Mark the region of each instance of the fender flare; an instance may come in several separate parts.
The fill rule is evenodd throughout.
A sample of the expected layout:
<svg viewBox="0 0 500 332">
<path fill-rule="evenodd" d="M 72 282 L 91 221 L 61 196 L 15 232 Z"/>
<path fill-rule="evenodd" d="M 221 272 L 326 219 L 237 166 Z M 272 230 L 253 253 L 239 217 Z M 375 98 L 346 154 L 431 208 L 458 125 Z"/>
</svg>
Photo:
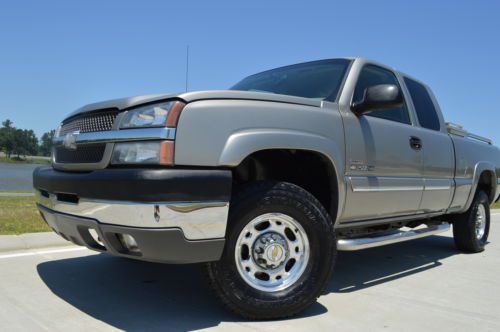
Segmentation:
<svg viewBox="0 0 500 332">
<path fill-rule="evenodd" d="M 463 212 L 468 210 L 470 207 L 474 198 L 479 182 L 482 173 L 485 172 L 491 173 L 492 178 L 491 185 L 491 192 L 492 194 L 490 198 L 490 204 L 496 195 L 496 191 L 498 190 L 497 185 L 495 167 L 492 163 L 482 161 L 475 164 L 474 171 L 472 179 L 472 185 L 470 193 L 463 210 Z"/>
<path fill-rule="evenodd" d="M 338 203 L 336 216 L 332 216 L 334 223 L 338 220 L 342 212 L 345 200 L 344 165 L 343 161 L 344 157 L 344 150 L 339 148 L 339 143 L 323 136 L 308 132 L 285 129 L 267 128 L 257 128 L 240 130 L 231 134 L 228 138 L 217 163 L 222 166 L 235 167 L 239 165 L 245 158 L 254 153 L 259 151 L 276 149 L 305 150 L 318 153 L 325 157 L 330 163 L 336 178 Z"/>
</svg>

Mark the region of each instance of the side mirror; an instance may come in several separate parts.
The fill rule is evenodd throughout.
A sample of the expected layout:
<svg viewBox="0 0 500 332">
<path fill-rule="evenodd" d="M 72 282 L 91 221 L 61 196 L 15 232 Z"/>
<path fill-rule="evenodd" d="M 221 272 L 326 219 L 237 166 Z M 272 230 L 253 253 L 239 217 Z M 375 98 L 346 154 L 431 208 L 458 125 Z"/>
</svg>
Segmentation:
<svg viewBox="0 0 500 332">
<path fill-rule="evenodd" d="M 399 107 L 403 104 L 403 98 L 399 89 L 396 85 L 390 84 L 383 84 L 379 85 L 376 85 L 366 88 L 362 100 L 358 101 L 352 103 L 351 108 L 355 113 L 360 115 L 371 111 L 376 110 L 391 109 Z"/>
</svg>

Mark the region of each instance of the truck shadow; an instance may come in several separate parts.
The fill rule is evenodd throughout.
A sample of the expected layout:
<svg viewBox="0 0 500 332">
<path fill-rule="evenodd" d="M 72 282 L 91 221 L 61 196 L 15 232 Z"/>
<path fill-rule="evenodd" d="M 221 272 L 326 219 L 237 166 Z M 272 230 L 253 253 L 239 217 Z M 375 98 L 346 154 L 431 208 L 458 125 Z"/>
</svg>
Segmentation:
<svg viewBox="0 0 500 332">
<path fill-rule="evenodd" d="M 224 309 L 209 288 L 201 265 L 167 265 L 150 263 L 114 257 L 106 254 L 93 254 L 88 256 L 43 262 L 37 265 L 37 271 L 43 281 L 55 295 L 83 312 L 116 328 L 128 331 L 160 330 L 177 331 L 190 331 L 217 326 L 222 322 L 235 322 L 243 320 Z M 327 311 L 323 305 L 316 303 L 298 317 L 305 317 L 319 315 Z"/>
<path fill-rule="evenodd" d="M 332 278 L 325 291 L 327 293 L 345 293 L 357 291 L 365 288 L 370 287 L 438 267 L 442 265 L 441 260 L 459 253 L 455 248 L 453 238 L 444 236 L 431 236 L 424 238 L 391 245 L 358 251 L 346 252 L 339 252 L 337 259 L 337 264 Z"/>
<path fill-rule="evenodd" d="M 224 309 L 208 288 L 205 275 L 199 265 L 163 265 L 123 259 L 103 254 L 94 254 L 88 256 L 44 262 L 37 266 L 38 274 L 53 293 L 71 305 L 91 316 L 119 329 L 130 331 L 145 330 L 164 330 L 189 331 L 216 326 L 223 322 L 242 320 Z M 447 237 L 434 236 L 427 238 L 400 244 L 354 252 L 340 252 L 337 264 L 332 280 L 327 287 L 327 292 L 352 292 L 430 269 L 441 265 L 440 260 L 457 253 L 453 246 L 453 240 Z M 297 318 L 320 315 L 328 311 L 322 304 L 316 303 Z"/>
</svg>

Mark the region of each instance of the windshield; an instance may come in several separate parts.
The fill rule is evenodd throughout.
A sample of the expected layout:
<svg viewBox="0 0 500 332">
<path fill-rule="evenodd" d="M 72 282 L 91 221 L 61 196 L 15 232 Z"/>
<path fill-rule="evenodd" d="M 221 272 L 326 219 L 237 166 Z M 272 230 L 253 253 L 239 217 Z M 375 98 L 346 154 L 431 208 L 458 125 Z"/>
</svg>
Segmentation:
<svg viewBox="0 0 500 332">
<path fill-rule="evenodd" d="M 303 63 L 274 69 L 249 76 L 244 79 L 232 87 L 231 90 L 250 91 L 264 92 L 296 96 L 308 98 L 336 100 L 337 95 L 343 79 L 349 65 L 350 61 L 346 59 L 332 59 Z"/>
</svg>

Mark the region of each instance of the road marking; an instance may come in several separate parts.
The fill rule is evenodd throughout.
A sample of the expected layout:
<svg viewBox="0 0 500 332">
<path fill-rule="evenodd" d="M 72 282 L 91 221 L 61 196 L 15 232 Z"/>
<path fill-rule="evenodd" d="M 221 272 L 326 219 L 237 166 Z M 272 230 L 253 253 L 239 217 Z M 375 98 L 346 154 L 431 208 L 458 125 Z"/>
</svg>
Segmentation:
<svg viewBox="0 0 500 332">
<path fill-rule="evenodd" d="M 21 257 L 32 256 L 49 254 L 60 253 L 77 251 L 88 250 L 86 247 L 78 247 L 74 248 L 58 249 L 49 250 L 37 251 L 20 253 L 10 254 L 0 255 L 0 259 L 3 259 Z"/>
</svg>

